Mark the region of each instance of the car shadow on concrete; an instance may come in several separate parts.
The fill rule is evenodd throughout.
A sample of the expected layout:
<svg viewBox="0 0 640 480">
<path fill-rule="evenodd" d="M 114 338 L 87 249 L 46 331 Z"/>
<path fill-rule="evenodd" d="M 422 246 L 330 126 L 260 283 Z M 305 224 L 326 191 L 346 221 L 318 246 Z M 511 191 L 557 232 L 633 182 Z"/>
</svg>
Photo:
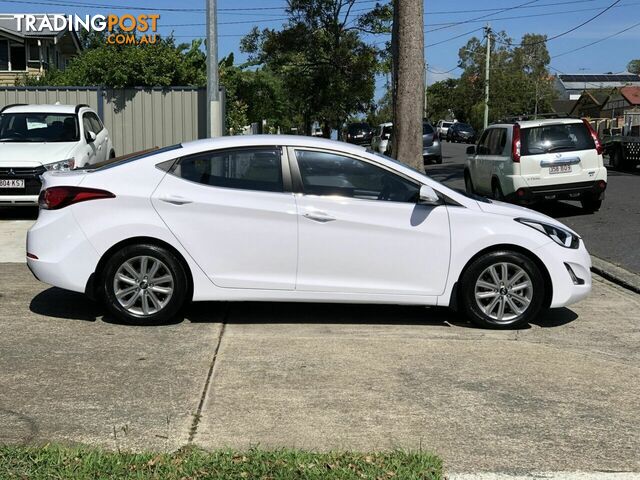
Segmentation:
<svg viewBox="0 0 640 480">
<path fill-rule="evenodd" d="M 460 314 L 448 308 L 411 306 L 314 303 L 260 302 L 199 302 L 188 305 L 183 312 L 169 323 L 176 324 L 186 321 L 198 323 L 278 324 L 294 323 L 307 324 L 397 325 L 431 326 L 448 328 L 459 327 L 474 329 L 481 328 L 469 322 Z M 104 323 L 118 324 L 123 323 L 108 315 L 101 303 L 92 301 L 82 294 L 53 287 L 38 293 L 30 302 L 30 311 L 36 314 L 56 318 L 94 322 L 101 319 Z M 543 328 L 553 328 L 562 326 L 572 322 L 578 318 L 577 314 L 567 308 L 548 310 L 530 323 Z M 523 325 L 512 330 L 530 329 L 532 325 Z"/>
<path fill-rule="evenodd" d="M 38 207 L 0 207 L 0 220 L 36 220 L 39 212 Z"/>
</svg>

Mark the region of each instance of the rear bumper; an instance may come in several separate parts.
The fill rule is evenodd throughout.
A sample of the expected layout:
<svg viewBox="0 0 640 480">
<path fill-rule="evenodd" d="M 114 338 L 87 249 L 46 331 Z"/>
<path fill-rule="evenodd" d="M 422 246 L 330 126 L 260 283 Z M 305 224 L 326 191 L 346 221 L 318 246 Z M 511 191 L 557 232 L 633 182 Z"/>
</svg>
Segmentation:
<svg viewBox="0 0 640 480">
<path fill-rule="evenodd" d="M 0 194 L 0 206 L 38 206 L 38 195 L 4 195 Z"/>
<path fill-rule="evenodd" d="M 438 141 L 438 143 L 427 147 L 423 147 L 423 159 L 437 158 L 442 156 L 442 152 L 441 145 Z"/>
<path fill-rule="evenodd" d="M 579 200 L 582 195 L 589 194 L 594 196 L 599 199 L 603 199 L 607 184 L 605 180 L 596 180 L 598 181 L 578 182 L 545 186 L 529 187 L 521 187 L 506 196 L 509 201 L 526 204 L 544 200 Z"/>
</svg>

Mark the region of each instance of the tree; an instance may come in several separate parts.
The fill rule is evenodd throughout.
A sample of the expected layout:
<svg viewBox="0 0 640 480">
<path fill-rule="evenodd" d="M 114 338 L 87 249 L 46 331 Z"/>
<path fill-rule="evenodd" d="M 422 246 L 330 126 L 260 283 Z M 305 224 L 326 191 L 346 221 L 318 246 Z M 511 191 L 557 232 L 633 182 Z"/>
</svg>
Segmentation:
<svg viewBox="0 0 640 480">
<path fill-rule="evenodd" d="M 394 127 L 392 151 L 398 159 L 419 170 L 423 170 L 424 166 L 422 154 L 423 150 L 422 128 L 424 95 L 424 42 L 423 19 L 423 0 L 401 0 L 395 2 L 392 38 L 393 65 Z"/>
<path fill-rule="evenodd" d="M 638 74 L 640 74 L 640 59 L 634 59 L 629 62 L 627 66 L 627 70 L 631 73 Z"/>
<path fill-rule="evenodd" d="M 295 110 L 300 113 L 304 131 L 309 135 L 313 121 L 321 122 L 326 137 L 332 128 L 340 129 L 345 120 L 352 114 L 368 112 L 372 103 L 375 85 L 375 75 L 377 67 L 377 50 L 362 41 L 358 28 L 348 26 L 352 8 L 357 0 L 288 0 L 287 12 L 289 21 L 283 30 L 266 29 L 261 31 L 255 30 L 243 39 L 241 48 L 250 55 L 250 59 L 281 78 Z"/>
</svg>

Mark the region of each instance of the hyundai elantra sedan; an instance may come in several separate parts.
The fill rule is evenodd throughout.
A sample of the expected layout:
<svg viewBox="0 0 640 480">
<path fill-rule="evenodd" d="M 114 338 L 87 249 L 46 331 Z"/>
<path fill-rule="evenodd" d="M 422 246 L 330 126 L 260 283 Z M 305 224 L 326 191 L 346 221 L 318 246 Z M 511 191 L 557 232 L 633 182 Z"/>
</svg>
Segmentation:
<svg viewBox="0 0 640 480">
<path fill-rule="evenodd" d="M 136 155 L 89 170 L 45 173 L 40 198 L 40 213 L 27 238 L 27 265 L 42 282 L 100 299 L 115 318 L 134 324 L 156 324 L 173 320 L 189 301 L 262 301 L 329 302 L 439 306 L 455 308 L 475 323 L 487 327 L 512 327 L 532 320 L 545 308 L 567 306 L 585 297 L 591 289 L 590 258 L 580 237 L 561 223 L 534 211 L 468 195 L 449 188 L 392 159 L 353 145 L 308 137 L 262 135 L 229 137 L 191 142 Z"/>
</svg>

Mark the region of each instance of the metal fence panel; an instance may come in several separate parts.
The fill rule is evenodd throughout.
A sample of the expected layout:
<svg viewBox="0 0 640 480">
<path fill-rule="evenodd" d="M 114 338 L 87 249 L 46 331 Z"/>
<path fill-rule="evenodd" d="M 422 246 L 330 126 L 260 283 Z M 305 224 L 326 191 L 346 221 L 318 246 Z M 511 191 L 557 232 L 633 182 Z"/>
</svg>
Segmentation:
<svg viewBox="0 0 640 480">
<path fill-rule="evenodd" d="M 8 104 L 20 103 L 35 104 L 87 104 L 97 111 L 110 133 L 117 156 L 154 147 L 161 147 L 206 137 L 206 89 L 187 87 L 153 88 L 103 89 L 95 87 L 0 87 L 0 108 Z"/>
</svg>

